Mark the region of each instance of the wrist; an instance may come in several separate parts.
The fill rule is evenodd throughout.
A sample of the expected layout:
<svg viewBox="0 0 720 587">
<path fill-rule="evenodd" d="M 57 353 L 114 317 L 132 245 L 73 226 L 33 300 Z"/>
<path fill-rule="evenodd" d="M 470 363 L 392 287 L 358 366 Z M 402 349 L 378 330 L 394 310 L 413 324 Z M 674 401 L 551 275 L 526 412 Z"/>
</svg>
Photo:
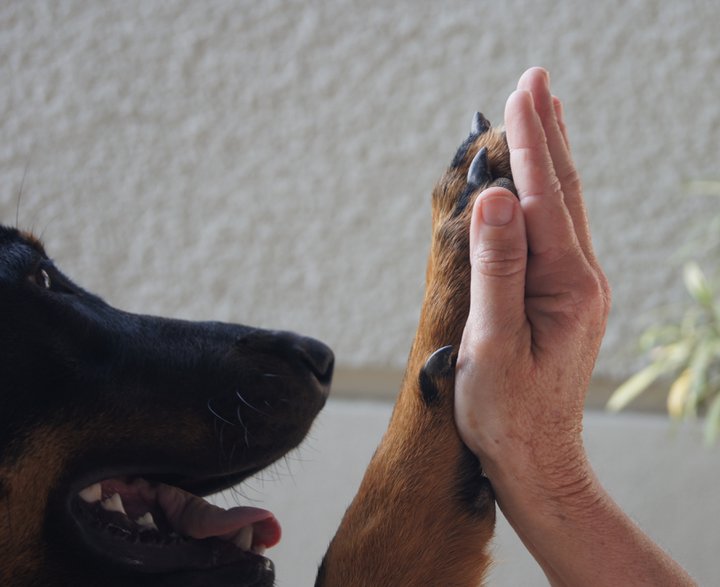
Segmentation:
<svg viewBox="0 0 720 587">
<path fill-rule="evenodd" d="M 481 461 L 485 473 L 491 482 L 499 503 L 509 505 L 517 502 L 519 508 L 524 504 L 539 514 L 556 514 L 562 518 L 570 512 L 589 512 L 604 493 L 589 463 L 581 441 L 558 446 L 551 451 L 547 450 L 547 444 L 541 452 L 535 451 L 526 446 L 509 451 L 499 451 L 481 456 Z"/>
</svg>

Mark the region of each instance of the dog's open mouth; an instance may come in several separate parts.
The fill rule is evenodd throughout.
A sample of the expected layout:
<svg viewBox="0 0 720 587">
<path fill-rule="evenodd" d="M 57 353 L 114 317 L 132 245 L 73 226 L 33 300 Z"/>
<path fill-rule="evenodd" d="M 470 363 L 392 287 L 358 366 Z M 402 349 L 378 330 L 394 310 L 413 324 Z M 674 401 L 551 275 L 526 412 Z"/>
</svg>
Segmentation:
<svg viewBox="0 0 720 587">
<path fill-rule="evenodd" d="M 202 573 L 208 579 L 219 571 L 238 585 L 271 584 L 274 571 L 271 562 L 263 557 L 266 548 L 274 546 L 280 539 L 280 526 L 271 512 L 253 507 L 236 507 L 226 510 L 211 504 L 204 499 L 178 487 L 137 477 L 113 477 L 87 486 L 70 498 L 70 515 L 84 548 L 103 562 L 129 572 L 149 574 Z"/>
</svg>

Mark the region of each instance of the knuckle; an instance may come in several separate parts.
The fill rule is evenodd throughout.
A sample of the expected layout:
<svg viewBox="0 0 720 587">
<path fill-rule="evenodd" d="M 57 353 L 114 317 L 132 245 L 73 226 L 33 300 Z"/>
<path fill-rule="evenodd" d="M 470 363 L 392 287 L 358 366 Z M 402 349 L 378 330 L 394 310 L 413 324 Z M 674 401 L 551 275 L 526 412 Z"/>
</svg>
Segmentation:
<svg viewBox="0 0 720 587">
<path fill-rule="evenodd" d="M 588 270 L 579 278 L 580 280 L 576 287 L 576 294 L 574 302 L 575 312 L 589 321 L 594 323 L 599 321 L 601 322 L 606 320 L 610 309 L 610 291 L 607 280 L 602 273 L 597 273 L 592 270 Z"/>
<path fill-rule="evenodd" d="M 567 192 L 576 193 L 574 192 L 580 193 L 582 185 L 580 175 L 573 165 L 559 178 L 563 190 Z"/>
<path fill-rule="evenodd" d="M 598 271 L 598 278 L 600 285 L 602 298 L 604 303 L 605 316 L 608 315 L 612 306 L 612 289 L 610 285 L 609 281 L 606 276 L 602 271 Z"/>
<path fill-rule="evenodd" d="M 520 249 L 511 245 L 495 242 L 491 242 L 473 252 L 472 264 L 483 275 L 499 277 L 509 277 L 525 271 L 526 253 L 525 249 Z"/>
</svg>

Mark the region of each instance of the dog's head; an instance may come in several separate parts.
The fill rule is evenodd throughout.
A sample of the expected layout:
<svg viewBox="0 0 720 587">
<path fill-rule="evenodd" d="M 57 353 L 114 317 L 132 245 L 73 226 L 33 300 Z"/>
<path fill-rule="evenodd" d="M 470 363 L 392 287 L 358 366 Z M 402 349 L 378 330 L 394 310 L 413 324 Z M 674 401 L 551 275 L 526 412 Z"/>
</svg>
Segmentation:
<svg viewBox="0 0 720 587">
<path fill-rule="evenodd" d="M 328 395 L 334 356 L 324 344 L 292 334 L 212 322 L 196 323 L 129 314 L 118 310 L 75 285 L 56 268 L 36 239 L 15 229 L 0 227 L 0 566 L 0 582 L 5 585 L 89 585 L 260 586 L 273 584 L 273 565 L 261 555 L 279 539 L 279 526 L 269 511 L 239 507 L 223 512 L 200 497 L 237 484 L 270 464 L 300 443 Z"/>
</svg>

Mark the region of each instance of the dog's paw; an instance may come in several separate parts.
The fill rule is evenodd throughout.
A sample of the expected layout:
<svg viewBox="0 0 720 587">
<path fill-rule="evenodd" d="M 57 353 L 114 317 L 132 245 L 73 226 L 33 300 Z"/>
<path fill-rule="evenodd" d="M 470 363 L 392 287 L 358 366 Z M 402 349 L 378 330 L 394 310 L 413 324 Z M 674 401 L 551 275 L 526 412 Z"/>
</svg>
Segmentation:
<svg viewBox="0 0 720 587">
<path fill-rule="evenodd" d="M 475 198 L 483 189 L 492 186 L 504 187 L 515 193 L 510 167 L 509 154 L 505 134 L 501 129 L 493 128 L 488 120 L 478 111 L 472 119 L 470 134 L 458 149 L 450 165 L 433 192 L 433 218 L 435 227 L 465 213 L 470 209 Z"/>
<path fill-rule="evenodd" d="M 469 259 L 469 228 L 473 202 L 484 189 L 491 186 L 503 187 L 515 193 L 510 167 L 509 152 L 504 131 L 493 127 L 482 114 L 476 113 L 472 122 L 470 134 L 457 151 L 451 163 L 434 188 L 432 198 L 432 219 L 433 227 L 431 251 L 428 265 L 426 291 L 420 330 L 426 360 L 432 352 L 450 344 L 457 350 L 469 307 L 470 264 Z M 430 391 L 422 394 L 426 402 L 434 394 Z M 433 389 L 426 379 L 426 384 L 420 387 L 426 390 Z M 435 360 L 430 366 L 436 371 L 439 363 Z M 423 372 L 429 372 L 427 366 Z"/>
<path fill-rule="evenodd" d="M 473 201 L 482 190 L 491 186 L 503 187 L 517 193 L 512 180 L 507 142 L 503 129 L 492 128 L 490 122 L 478 111 L 473 117 L 469 135 L 457 150 L 449 166 L 434 188 L 432 196 L 433 228 L 431 252 L 428 267 L 426 293 L 420 329 L 423 351 L 433 352 L 421 368 L 419 374 L 419 386 L 424 403 L 428 406 L 451 402 L 451 393 L 440 391 L 445 387 L 440 382 L 453 380 L 456 354 L 469 305 L 469 226 Z"/>
</svg>

